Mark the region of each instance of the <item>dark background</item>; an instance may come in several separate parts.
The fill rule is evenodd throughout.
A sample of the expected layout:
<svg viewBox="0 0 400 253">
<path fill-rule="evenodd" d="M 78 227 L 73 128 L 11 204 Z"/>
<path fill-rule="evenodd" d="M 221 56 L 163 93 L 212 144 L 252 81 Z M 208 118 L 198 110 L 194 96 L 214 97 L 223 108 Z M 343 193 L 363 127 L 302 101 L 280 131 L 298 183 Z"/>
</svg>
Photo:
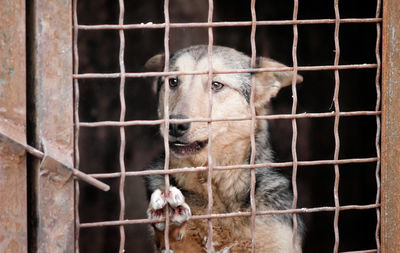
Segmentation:
<svg viewBox="0 0 400 253">
<path fill-rule="evenodd" d="M 96 128 L 81 128 L 79 137 L 80 155 L 80 168 L 87 173 L 107 173 L 119 171 L 119 154 L 120 136 L 118 127 L 100 127 Z M 79 61 L 79 73 L 108 73 L 119 72 L 119 30 L 82 31 L 78 33 Z M 91 122 L 107 120 L 119 120 L 120 111 L 119 90 L 119 79 L 85 79 L 79 81 L 80 101 L 80 122 Z M 299 161 L 333 159 L 335 147 L 333 129 L 334 118 L 297 119 L 298 129 L 297 155 Z M 334 34 L 334 24 L 298 25 L 299 39 L 297 53 L 299 66 L 332 65 L 335 57 Z M 340 117 L 340 159 L 375 157 L 376 116 Z M 375 110 L 376 96 L 375 81 L 376 69 L 340 70 L 340 111 Z M 339 197 L 341 205 L 376 203 L 375 163 L 340 165 Z M 317 166 L 299 166 L 298 173 L 299 207 L 333 206 L 334 167 L 330 165 Z M 340 24 L 340 64 L 375 63 L 376 24 L 372 23 Z M 340 251 L 375 249 L 376 209 L 360 211 L 340 211 L 339 223 L 340 235 Z M 302 73 L 304 81 L 298 88 L 298 112 L 333 112 L 334 71 L 308 71 Z M 112 187 L 110 192 L 105 193 L 85 184 L 81 183 L 79 211 L 81 223 L 119 219 L 119 178 L 103 180 Z M 163 149 L 157 126 L 133 126 L 125 128 L 127 142 L 125 159 L 127 172 L 142 170 Z M 164 29 L 125 30 L 126 45 L 125 58 L 126 72 L 141 72 L 147 59 L 163 51 Z M 279 26 L 258 26 L 256 35 L 257 55 L 270 57 L 291 66 L 292 58 L 293 26 L 289 25 Z M 126 120 L 140 120 L 156 119 L 156 102 L 150 87 L 151 79 L 127 78 L 125 91 L 127 111 Z M 331 252 L 334 245 L 333 212 L 320 212 L 302 215 L 307 229 L 304 241 L 304 252 Z M 119 1 L 103 0 L 91 1 L 79 0 L 78 5 L 78 24 L 118 24 Z M 80 252 L 119 252 L 119 227 L 102 227 L 80 230 Z M 163 1 L 155 0 L 125 1 L 125 23 L 164 23 Z M 208 0 L 170 0 L 170 22 L 207 22 Z M 144 218 L 147 204 L 142 177 L 127 177 L 125 191 L 127 219 Z M 271 138 L 277 161 L 292 161 L 291 149 L 292 129 L 290 120 L 270 120 Z M 233 47 L 250 55 L 250 27 L 214 28 L 214 44 Z M 214 7 L 214 21 L 251 21 L 250 1 L 217 0 Z M 292 19 L 293 0 L 257 1 L 257 20 L 279 20 Z M 207 28 L 171 28 L 170 47 L 171 52 L 190 45 L 208 42 Z M 339 2 L 341 18 L 375 18 L 376 0 L 347 0 Z M 301 0 L 299 6 L 298 19 L 335 18 L 333 1 Z M 147 233 L 147 225 L 130 225 L 125 227 L 126 235 L 126 252 L 151 252 L 151 241 Z M 290 113 L 292 105 L 291 88 L 285 88 L 272 102 L 273 113 Z M 291 174 L 291 168 L 286 168 L 287 173 Z"/>
</svg>

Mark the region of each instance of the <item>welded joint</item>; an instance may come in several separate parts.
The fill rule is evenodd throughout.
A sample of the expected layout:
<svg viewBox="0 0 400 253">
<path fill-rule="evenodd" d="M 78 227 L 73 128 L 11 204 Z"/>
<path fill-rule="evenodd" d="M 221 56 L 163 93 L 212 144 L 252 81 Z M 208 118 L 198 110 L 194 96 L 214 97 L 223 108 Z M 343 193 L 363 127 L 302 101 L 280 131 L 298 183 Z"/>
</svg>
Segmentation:
<svg viewBox="0 0 400 253">
<path fill-rule="evenodd" d="M 48 155 L 45 152 L 40 164 L 40 171 L 39 173 L 40 177 L 46 177 L 50 180 L 56 183 L 61 185 L 65 185 L 73 176 L 73 174 L 72 170 L 68 169 L 65 165 L 59 162 L 55 159 Z"/>
<path fill-rule="evenodd" d="M 43 140 L 42 144 L 44 151 L 40 165 L 40 175 L 48 175 L 49 179 L 59 183 L 63 185 L 67 183 L 71 178 L 75 177 L 80 180 L 88 183 L 104 191 L 108 191 L 110 188 L 108 185 L 90 176 L 85 173 L 74 168 L 62 162 L 56 158 L 50 153 L 51 149 L 49 144 Z"/>
</svg>

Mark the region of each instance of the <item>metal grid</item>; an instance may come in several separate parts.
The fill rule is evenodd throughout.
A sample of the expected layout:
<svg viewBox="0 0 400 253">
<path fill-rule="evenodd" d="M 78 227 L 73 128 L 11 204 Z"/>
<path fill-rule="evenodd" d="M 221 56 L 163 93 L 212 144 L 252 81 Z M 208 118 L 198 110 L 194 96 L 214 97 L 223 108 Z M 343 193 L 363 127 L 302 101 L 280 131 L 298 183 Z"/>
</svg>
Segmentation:
<svg viewBox="0 0 400 253">
<path fill-rule="evenodd" d="M 256 20 L 255 0 L 251 0 L 251 21 L 237 22 L 213 22 L 213 0 L 209 0 L 208 19 L 207 23 L 170 23 L 169 14 L 169 0 L 164 0 L 164 13 L 165 21 L 161 24 L 124 24 L 124 0 L 119 0 L 119 20 L 118 25 L 79 25 L 77 18 L 77 0 L 73 3 L 74 41 L 74 70 L 75 106 L 75 157 L 76 169 L 79 164 L 79 149 L 78 145 L 79 129 L 83 127 L 120 127 L 119 172 L 98 174 L 90 174 L 95 178 L 119 178 L 120 215 L 119 220 L 84 223 L 79 223 L 79 214 L 76 212 L 76 223 L 78 234 L 76 238 L 76 245 L 78 249 L 79 229 L 106 226 L 118 226 L 120 235 L 120 247 L 119 252 L 124 252 L 125 238 L 124 225 L 161 222 L 159 220 L 139 219 L 125 220 L 125 200 L 124 193 L 125 177 L 130 176 L 140 176 L 152 174 L 160 174 L 165 175 L 165 185 L 168 190 L 170 174 L 186 172 L 207 172 L 209 176 L 207 181 L 208 197 L 208 209 L 206 215 L 194 215 L 190 219 L 208 219 L 209 244 L 213 240 L 212 219 L 245 216 L 251 216 L 252 252 L 255 252 L 254 229 L 256 215 L 287 214 L 293 214 L 294 246 L 296 242 L 297 220 L 297 214 L 302 213 L 325 212 L 334 212 L 334 228 L 335 242 L 333 252 L 338 252 L 340 240 L 339 231 L 339 215 L 340 211 L 375 209 L 377 217 L 375 238 L 376 242 L 376 249 L 365 250 L 361 252 L 380 252 L 380 196 L 381 192 L 380 181 L 380 101 L 381 97 L 380 86 L 380 71 L 381 67 L 380 54 L 380 24 L 382 20 L 380 16 L 381 1 L 377 0 L 375 18 L 362 18 L 340 19 L 339 0 L 334 0 L 335 19 L 324 19 L 302 20 L 297 19 L 299 0 L 294 0 L 293 16 L 292 20 L 274 21 Z M 182 119 L 169 119 L 168 108 L 169 86 L 165 84 L 164 109 L 164 119 L 156 120 L 141 120 L 125 121 L 126 104 L 124 94 L 126 78 L 131 78 L 207 74 L 210 85 L 212 74 L 270 72 L 275 71 L 293 71 L 292 90 L 293 98 L 291 114 L 268 115 L 258 116 L 255 112 L 253 91 L 250 99 L 251 113 L 250 117 L 211 118 L 212 101 L 210 98 L 208 118 Z M 169 169 L 169 158 L 168 131 L 170 123 L 207 122 L 208 126 L 209 137 L 211 133 L 210 122 L 223 121 L 240 121 L 250 119 L 252 123 L 251 142 L 252 149 L 250 163 L 230 166 L 213 166 L 211 156 L 211 143 L 209 138 L 208 149 L 208 166 L 188 168 Z M 164 170 L 126 172 L 124 160 L 126 142 L 125 137 L 125 127 L 139 125 L 159 125 L 163 123 L 165 128 L 164 135 L 165 161 Z M 86 122 L 79 122 L 79 80 L 86 78 L 120 78 L 120 101 L 121 109 L 119 121 Z M 120 73 L 79 73 L 77 39 L 79 30 L 110 30 L 118 30 L 120 40 L 119 61 Z M 126 73 L 124 61 L 125 41 L 124 31 L 129 29 L 164 29 L 165 68 L 163 72 Z M 168 65 L 170 53 L 169 46 L 169 33 L 171 28 L 181 28 L 184 27 L 208 27 L 208 54 L 209 70 L 188 72 L 170 71 Z M 212 212 L 212 206 L 211 173 L 216 170 L 251 169 L 251 188 L 250 195 L 251 211 L 219 214 Z M 234 26 L 251 26 L 251 68 L 218 72 L 213 70 L 212 63 L 213 27 L 232 27 Z M 266 167 L 289 167 L 293 168 L 292 180 L 293 192 L 293 199 L 292 208 L 287 210 L 257 211 L 255 205 L 254 197 L 255 191 L 255 168 Z M 255 124 L 257 120 L 274 120 L 277 119 L 290 119 L 292 123 L 292 161 L 288 162 L 255 164 Z M 323 118 L 334 117 L 334 130 L 335 148 L 332 160 L 298 161 L 296 148 L 297 140 L 297 119 L 304 118 Z M 296 75 L 298 71 L 325 71 L 333 69 L 335 78 L 334 103 L 334 111 L 322 113 L 297 113 L 297 102 Z M 256 51 L 255 42 L 255 34 L 257 26 L 269 26 L 273 25 L 293 25 L 292 67 L 274 68 L 255 68 Z M 311 166 L 314 165 L 334 165 L 335 178 L 333 195 L 335 205 L 315 208 L 297 208 L 298 193 L 297 188 L 297 166 Z M 334 32 L 335 54 L 333 65 L 325 66 L 298 66 L 297 58 L 298 26 L 309 24 L 335 24 Z M 339 71 L 345 69 L 376 69 L 376 106 L 374 111 L 354 111 L 344 112 L 340 111 L 339 100 L 340 78 Z M 376 157 L 347 159 L 339 159 L 340 144 L 339 131 L 340 118 L 354 116 L 376 116 Z M 339 202 L 339 186 L 340 180 L 339 165 L 357 163 L 371 163 L 376 161 L 376 180 L 377 186 L 375 203 L 364 205 L 351 205 L 341 206 Z M 342 23 L 376 23 L 377 36 L 375 53 L 377 64 L 364 64 L 339 65 L 340 54 L 339 37 L 339 30 Z M 168 229 L 169 219 L 167 214 L 164 220 L 166 224 L 165 235 L 165 248 L 169 251 Z M 76 195 L 79 200 L 79 189 L 76 182 Z M 208 96 L 212 96 L 210 87 Z M 208 244 L 208 249 L 213 248 Z"/>
</svg>

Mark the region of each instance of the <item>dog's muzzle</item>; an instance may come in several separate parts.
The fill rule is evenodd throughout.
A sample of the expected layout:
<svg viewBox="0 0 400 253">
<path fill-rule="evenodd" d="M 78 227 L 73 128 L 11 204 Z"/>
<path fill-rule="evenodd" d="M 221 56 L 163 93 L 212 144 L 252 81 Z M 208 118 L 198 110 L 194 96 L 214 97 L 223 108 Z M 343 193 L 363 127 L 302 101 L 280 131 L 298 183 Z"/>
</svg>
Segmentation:
<svg viewBox="0 0 400 253">
<path fill-rule="evenodd" d="M 189 143 L 186 140 L 184 136 L 189 130 L 191 126 L 190 122 L 186 123 L 170 123 L 169 132 L 170 138 L 170 142 L 169 144 L 171 151 L 177 155 L 183 156 L 192 155 L 202 150 L 207 144 L 207 140 L 203 141 L 196 141 Z M 175 115 L 170 115 L 170 119 L 188 119 L 187 115 L 177 114 Z"/>
</svg>

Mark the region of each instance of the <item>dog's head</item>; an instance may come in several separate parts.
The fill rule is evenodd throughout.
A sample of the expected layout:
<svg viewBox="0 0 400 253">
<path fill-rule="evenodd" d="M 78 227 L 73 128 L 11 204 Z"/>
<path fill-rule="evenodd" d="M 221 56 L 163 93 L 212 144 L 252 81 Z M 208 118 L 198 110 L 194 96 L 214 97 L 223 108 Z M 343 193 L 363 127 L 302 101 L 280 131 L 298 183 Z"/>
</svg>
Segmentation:
<svg viewBox="0 0 400 253">
<path fill-rule="evenodd" d="M 195 119 L 211 117 L 213 119 L 251 117 L 250 99 L 252 82 L 255 86 L 254 103 L 257 115 L 265 114 L 265 107 L 272 97 L 276 96 L 280 89 L 292 83 L 293 73 L 289 71 L 272 72 L 239 73 L 213 74 L 210 79 L 208 74 L 185 75 L 161 77 L 154 82 L 154 90 L 159 96 L 158 114 L 160 118 L 164 117 L 164 106 L 165 84 L 169 85 L 168 110 L 170 119 Z M 212 122 L 209 130 L 207 122 L 186 122 L 177 124 L 171 123 L 169 133 L 170 145 L 173 155 L 181 158 L 194 155 L 205 164 L 204 160 L 207 156 L 203 148 L 207 145 L 210 129 L 212 140 L 212 149 L 227 152 L 236 145 L 248 144 L 250 140 L 251 120 L 226 121 L 226 120 Z M 201 45 L 182 49 L 173 54 L 169 62 L 169 70 L 183 72 L 207 72 L 209 62 L 207 45 Z M 251 58 L 242 53 L 227 47 L 214 46 L 212 54 L 212 72 L 220 72 L 251 68 Z M 159 54 L 148 60 L 145 66 L 148 71 L 162 71 L 164 67 L 164 54 Z M 256 64 L 256 68 L 281 68 L 287 66 L 270 59 L 259 57 Z M 297 82 L 302 82 L 302 77 L 297 75 Z M 161 126 L 162 135 L 165 127 Z M 212 109 L 210 113 L 210 105 L 212 105 Z"/>
</svg>

